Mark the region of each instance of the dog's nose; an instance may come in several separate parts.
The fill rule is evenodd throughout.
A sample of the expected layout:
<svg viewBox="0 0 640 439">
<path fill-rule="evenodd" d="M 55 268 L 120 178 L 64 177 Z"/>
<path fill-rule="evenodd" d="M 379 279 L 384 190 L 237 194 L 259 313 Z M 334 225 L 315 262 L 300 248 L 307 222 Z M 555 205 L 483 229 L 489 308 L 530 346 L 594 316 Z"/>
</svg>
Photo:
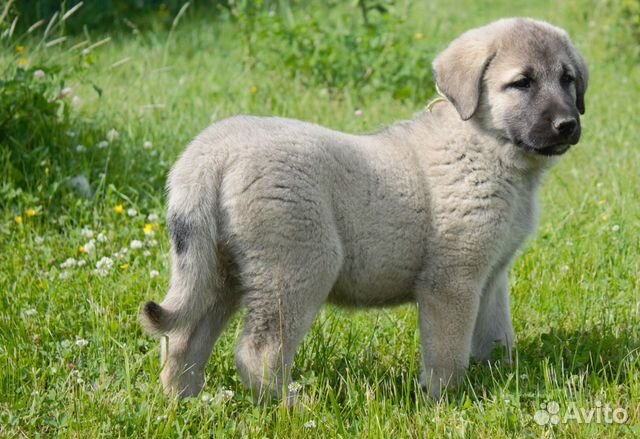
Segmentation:
<svg viewBox="0 0 640 439">
<path fill-rule="evenodd" d="M 567 137 L 571 136 L 574 132 L 577 126 L 577 120 L 574 118 L 559 118 L 554 120 L 552 124 L 554 129 L 559 135 L 563 137 Z"/>
</svg>

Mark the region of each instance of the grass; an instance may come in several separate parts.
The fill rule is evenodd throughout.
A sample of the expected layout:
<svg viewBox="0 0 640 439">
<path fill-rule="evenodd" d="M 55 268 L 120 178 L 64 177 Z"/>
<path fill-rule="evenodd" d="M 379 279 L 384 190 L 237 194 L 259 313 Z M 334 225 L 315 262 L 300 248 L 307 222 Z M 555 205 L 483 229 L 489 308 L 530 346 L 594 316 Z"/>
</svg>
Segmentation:
<svg viewBox="0 0 640 439">
<path fill-rule="evenodd" d="M 0 211 L 0 437 L 309 437 L 638 437 L 640 433 L 640 239 L 640 185 L 637 116 L 640 97 L 640 67 L 632 41 L 612 39 L 616 24 L 611 2 L 571 0 L 558 5 L 553 2 L 461 1 L 410 5 L 398 1 L 408 34 L 422 33 L 424 39 L 415 41 L 415 50 L 433 54 L 461 32 L 505 15 L 531 15 L 566 27 L 592 67 L 582 141 L 551 172 L 541 193 L 543 212 L 538 232 L 517 260 L 511 274 L 512 310 L 518 339 L 513 366 L 471 367 L 467 382 L 440 403 L 423 402 L 419 388 L 419 339 L 413 306 L 360 313 L 325 307 L 298 353 L 293 376 L 302 387 L 304 405 L 291 410 L 278 405 L 254 407 L 233 366 L 234 343 L 241 329 L 237 318 L 217 344 L 206 372 L 207 382 L 203 397 L 180 402 L 163 397 L 159 382 L 159 346 L 141 332 L 136 317 L 141 301 L 163 298 L 168 281 L 168 242 L 163 213 L 163 181 L 166 171 L 188 140 L 213 120 L 237 113 L 275 114 L 304 119 L 352 132 L 370 131 L 423 109 L 425 90 L 407 99 L 394 99 L 392 92 L 362 92 L 350 86 L 334 91 L 303 77 L 293 78 L 271 58 L 247 51 L 245 25 L 220 18 L 214 21 L 188 14 L 169 32 L 113 35 L 113 40 L 92 52 L 89 64 L 71 84 L 82 102 L 73 119 L 83 126 L 82 136 L 93 139 L 86 154 L 93 154 L 99 136 L 91 131 L 115 128 L 121 134 L 100 162 L 87 161 L 86 166 L 95 167 L 96 198 L 82 200 L 71 192 L 53 199 L 48 184 L 17 193 L 5 175 Z M 587 410 L 602 404 L 626 409 L 629 418 L 625 424 L 571 422 L 540 426 L 533 420 L 537 410 L 549 402 L 557 402 L 564 414 L 572 405 Z M 323 23 L 357 14 L 344 5 L 330 10 L 316 5 L 307 12 Z M 76 64 L 78 56 L 68 51 L 71 41 L 50 49 L 62 63 Z M 94 271 L 103 256 L 115 261 L 101 276 Z M 12 44 L 4 44 L 0 60 L 14 57 Z M 255 47 L 287 45 L 277 40 L 253 43 Z M 84 266 L 60 267 L 69 258 L 84 262 Z M 80 252 L 90 239 L 95 239 L 93 252 Z M 45 172 L 38 163 L 33 163 L 32 174 Z M 33 40 L 21 41 L 28 49 Z"/>
</svg>

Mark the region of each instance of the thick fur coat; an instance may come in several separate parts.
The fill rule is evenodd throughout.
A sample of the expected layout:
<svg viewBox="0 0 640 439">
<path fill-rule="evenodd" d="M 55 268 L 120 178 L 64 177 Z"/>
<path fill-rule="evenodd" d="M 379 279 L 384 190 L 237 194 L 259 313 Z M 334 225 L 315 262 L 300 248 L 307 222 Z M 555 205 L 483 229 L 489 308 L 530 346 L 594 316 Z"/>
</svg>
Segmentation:
<svg viewBox="0 0 640 439">
<path fill-rule="evenodd" d="M 268 394 L 285 397 L 294 353 L 324 302 L 353 307 L 374 307 L 417 302 L 424 360 L 423 386 L 434 398 L 462 377 L 471 356 L 486 362 L 497 344 L 511 349 L 515 339 L 509 309 L 508 270 L 515 253 L 534 227 L 537 215 L 536 194 L 544 171 L 581 136 L 579 114 L 584 112 L 587 68 L 564 31 L 542 22 L 525 19 L 508 19 L 468 32 L 452 43 L 433 63 L 437 84 L 447 98 L 411 121 L 398 123 L 372 135 L 350 135 L 296 120 L 242 116 L 219 121 L 200 134 L 181 155 L 169 177 L 168 221 L 172 240 L 172 272 L 170 290 L 163 303 L 147 302 L 141 317 L 148 331 L 164 336 L 162 380 L 167 391 L 185 396 L 199 393 L 204 381 L 204 367 L 214 344 L 233 312 L 241 306 L 247 308 L 244 330 L 237 347 L 236 362 L 243 381 L 259 400 Z"/>
</svg>

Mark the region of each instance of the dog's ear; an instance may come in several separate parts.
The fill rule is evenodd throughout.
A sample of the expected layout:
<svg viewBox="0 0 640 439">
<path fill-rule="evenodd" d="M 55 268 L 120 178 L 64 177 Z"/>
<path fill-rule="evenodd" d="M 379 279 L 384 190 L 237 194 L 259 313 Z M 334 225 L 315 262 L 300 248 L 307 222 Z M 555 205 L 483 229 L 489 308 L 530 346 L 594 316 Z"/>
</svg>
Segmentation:
<svg viewBox="0 0 640 439">
<path fill-rule="evenodd" d="M 484 73 L 495 54 L 495 50 L 491 45 L 492 40 L 487 34 L 487 29 L 479 28 L 467 32 L 455 40 L 433 60 L 433 73 L 437 87 L 454 106 L 462 119 L 467 120 L 472 117 L 476 110 L 479 102 L 481 86 Z"/>
<path fill-rule="evenodd" d="M 576 73 L 575 83 L 576 89 L 576 106 L 581 115 L 585 113 L 585 105 L 584 98 L 588 85 L 589 74 L 588 69 L 584 60 L 578 51 L 569 40 L 570 52 L 570 57 L 573 63 Z"/>
</svg>

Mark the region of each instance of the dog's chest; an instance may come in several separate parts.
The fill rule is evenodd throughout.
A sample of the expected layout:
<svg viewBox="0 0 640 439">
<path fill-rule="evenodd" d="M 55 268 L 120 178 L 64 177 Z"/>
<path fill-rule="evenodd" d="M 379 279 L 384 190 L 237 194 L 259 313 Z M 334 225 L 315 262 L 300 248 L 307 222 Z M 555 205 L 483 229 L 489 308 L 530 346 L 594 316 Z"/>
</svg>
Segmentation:
<svg viewBox="0 0 640 439">
<path fill-rule="evenodd" d="M 521 173 L 511 172 L 498 164 L 474 160 L 462 154 L 452 161 L 449 170 L 439 169 L 429 177 L 432 187 L 432 217 L 435 242 L 434 250 L 452 254 L 453 258 L 467 258 L 471 264 L 493 265 L 508 261 L 525 239 L 533 231 L 537 219 L 536 194 L 536 184 Z"/>
</svg>

